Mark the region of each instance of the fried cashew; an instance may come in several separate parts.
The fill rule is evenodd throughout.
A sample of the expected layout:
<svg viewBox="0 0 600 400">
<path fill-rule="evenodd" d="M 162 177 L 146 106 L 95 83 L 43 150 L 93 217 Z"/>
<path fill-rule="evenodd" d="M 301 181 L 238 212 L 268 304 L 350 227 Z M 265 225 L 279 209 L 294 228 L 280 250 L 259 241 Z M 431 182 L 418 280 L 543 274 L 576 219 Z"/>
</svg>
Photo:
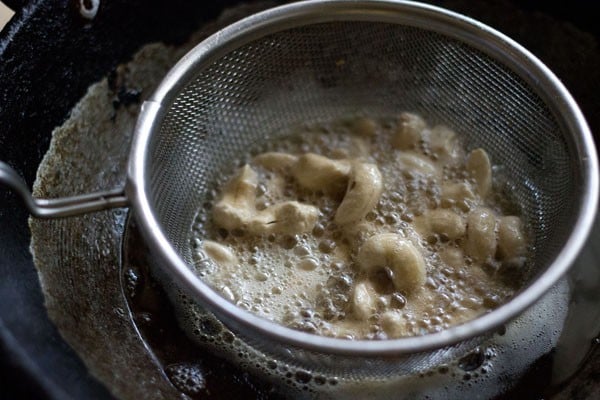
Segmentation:
<svg viewBox="0 0 600 400">
<path fill-rule="evenodd" d="M 375 164 L 365 163 L 355 161 L 351 163 L 350 176 L 348 181 L 346 193 L 334 216 L 334 222 L 339 225 L 345 225 L 359 221 L 378 204 L 383 190 L 383 185 L 382 176 L 378 168 Z"/>
<path fill-rule="evenodd" d="M 345 190 L 350 170 L 350 164 L 348 160 L 337 160 L 333 159 L 313 153 L 309 153 L 298 156 L 281 152 L 266 152 L 255 157 L 254 162 L 263 167 L 269 170 L 276 171 L 290 171 L 292 175 L 301 186 L 307 189 L 314 191 L 320 190 L 331 195 L 341 194 Z"/>
<path fill-rule="evenodd" d="M 334 218 L 336 223 L 343 225 L 361 220 L 378 202 L 383 189 L 382 177 L 377 165 L 347 160 L 334 160 L 317 154 L 309 153 L 298 156 L 275 152 L 269 152 L 255 157 L 254 161 L 268 169 L 280 169 L 289 168 L 292 175 L 300 185 L 310 190 L 320 190 L 331 195 L 340 195 L 346 191 Z M 293 201 L 276 204 L 257 212 L 255 205 L 257 181 L 257 173 L 247 165 L 229 183 L 221 200 L 216 205 L 213 212 L 213 218 L 218 225 L 226 229 L 243 228 L 254 234 L 273 233 L 300 233 L 308 231 L 316 224 L 318 208 Z"/>
<path fill-rule="evenodd" d="M 475 180 L 478 193 L 482 198 L 486 196 L 491 189 L 492 183 L 492 178 L 491 163 L 488 155 L 486 151 L 480 148 L 479 148 L 472 151 L 467 158 L 466 167 L 467 171 L 474 180 Z"/>
<path fill-rule="evenodd" d="M 256 173 L 250 166 L 246 165 L 226 184 L 221 200 L 213 207 L 213 219 L 217 225 L 228 230 L 231 230 L 244 227 L 256 212 L 255 208 L 256 190 L 258 182 L 258 178 Z"/>
<path fill-rule="evenodd" d="M 435 209 L 428 211 L 424 214 L 416 219 L 415 224 L 418 231 L 424 236 L 432 234 L 444 235 L 449 240 L 455 240 L 460 238 L 465 235 L 466 229 L 465 223 L 461 216 L 449 210 L 443 209 Z"/>
<path fill-rule="evenodd" d="M 496 249 L 496 220 L 492 211 L 486 208 L 479 208 L 468 214 L 467 221 L 467 235 L 465 243 L 465 248 L 466 252 L 471 258 L 477 262 L 484 262 L 494 256 Z"/>
<path fill-rule="evenodd" d="M 390 310 L 383 313 L 380 318 L 380 323 L 381 327 L 386 334 L 390 338 L 398 338 L 403 336 L 407 336 L 410 332 L 406 322 L 401 312 Z"/>
<path fill-rule="evenodd" d="M 315 191 L 320 190 L 328 194 L 341 194 L 346 187 L 351 168 L 349 160 L 336 160 L 312 153 L 309 153 L 299 156 L 291 169 L 294 177 L 302 187 Z"/>
<path fill-rule="evenodd" d="M 316 225 L 318 217 L 318 210 L 316 207 L 294 201 L 285 201 L 287 202 L 278 203 L 258 212 L 247 222 L 246 226 L 249 232 L 256 235 L 274 233 L 292 234 L 308 232 Z"/>
<path fill-rule="evenodd" d="M 455 131 L 444 125 L 437 125 L 430 130 L 429 137 L 429 147 L 432 153 L 440 159 L 447 162 L 455 160 L 458 154 L 458 148 L 457 139 Z"/>
<path fill-rule="evenodd" d="M 520 218 L 515 216 L 505 216 L 498 219 L 498 251 L 501 258 L 506 260 L 524 256 L 527 251 L 527 245 L 523 229 L 523 224 Z"/>
<path fill-rule="evenodd" d="M 255 171 L 246 164 L 240 171 L 228 184 L 223 192 L 223 197 L 213 208 L 213 219 L 217 225 L 228 230 L 239 229 L 244 229 L 255 235 L 274 233 L 286 233 L 290 234 L 303 233 L 311 230 L 317 222 L 318 214 L 318 209 L 313 206 L 304 204 L 294 201 L 288 201 L 270 206 L 260 211 L 257 210 L 255 205 L 256 199 L 257 175 Z"/>
<path fill-rule="evenodd" d="M 377 311 L 376 300 L 377 298 L 375 290 L 373 286 L 370 282 L 366 281 L 364 282 L 356 283 L 352 293 L 351 302 L 352 311 L 355 317 L 360 320 L 366 320 Z"/>
<path fill-rule="evenodd" d="M 223 245 L 213 241 L 208 240 L 204 240 L 202 245 L 203 249 L 207 256 L 211 258 L 215 263 L 221 266 L 232 266 L 238 264 L 238 259 L 236 255 L 227 247 Z"/>
<path fill-rule="evenodd" d="M 463 182 L 458 183 L 452 183 L 442 184 L 441 197 L 441 203 L 442 207 L 447 208 L 457 205 L 462 211 L 469 211 L 471 204 L 476 200 L 476 196 L 469 183 Z"/>
<path fill-rule="evenodd" d="M 357 262 L 361 270 L 368 273 L 380 268 L 388 268 L 392 273 L 392 282 L 395 288 L 408 294 L 417 290 L 424 285 L 426 278 L 426 271 L 425 262 L 422 255 L 411 242 L 396 234 L 390 233 L 385 233 L 372 236 L 362 245 L 357 256 Z"/>
<path fill-rule="evenodd" d="M 290 168 L 298 161 L 298 157 L 294 155 L 286 153 L 280 152 L 265 152 L 254 157 L 253 161 L 257 164 L 269 170 L 284 170 Z"/>
<path fill-rule="evenodd" d="M 422 138 L 422 131 L 427 128 L 427 125 L 421 117 L 415 114 L 406 112 L 400 114 L 397 127 L 392 139 L 391 143 L 394 148 L 402 150 L 407 150 L 416 148 L 419 142 Z"/>
<path fill-rule="evenodd" d="M 419 175 L 430 176 L 439 176 L 441 172 L 434 164 L 425 157 L 417 154 L 406 152 L 401 152 L 398 156 L 399 161 L 402 163 L 403 169 Z"/>
</svg>

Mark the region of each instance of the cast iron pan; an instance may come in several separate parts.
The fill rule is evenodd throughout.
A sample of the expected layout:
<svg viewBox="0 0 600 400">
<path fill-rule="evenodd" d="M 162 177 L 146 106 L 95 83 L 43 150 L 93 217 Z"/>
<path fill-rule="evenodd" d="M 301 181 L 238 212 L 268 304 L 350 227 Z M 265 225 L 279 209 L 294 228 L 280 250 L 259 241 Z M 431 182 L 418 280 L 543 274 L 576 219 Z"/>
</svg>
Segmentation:
<svg viewBox="0 0 600 400">
<path fill-rule="evenodd" d="M 78 8 L 79 1 L 57 0 L 3 1 L 17 13 L 0 34 L 0 159 L 9 163 L 32 185 L 38 165 L 48 146 L 52 129 L 64 121 L 69 111 L 85 92 L 88 86 L 104 77 L 118 64 L 125 61 L 143 44 L 155 41 L 179 43 L 203 21 L 214 18 L 220 10 L 236 1 L 195 2 L 182 0 L 101 0 L 97 16 L 91 23 L 81 17 Z M 79 358 L 62 339 L 46 314 L 37 276 L 29 250 L 28 215 L 13 195 L 0 188 L 0 398 L 99 399 L 111 398 L 107 389 L 89 375 Z M 489 9 L 479 6 L 473 11 L 466 1 L 439 1 L 435 3 L 468 15 L 487 23 L 512 37 L 536 54 L 562 79 L 579 103 L 594 132 L 600 132 L 600 68 L 598 47 L 592 51 L 567 37 L 553 37 L 542 24 L 532 25 L 512 23 L 513 15 L 496 15 L 494 5 L 502 0 L 487 1 Z M 538 1 L 519 1 L 517 7 L 530 15 L 538 11 L 548 15 L 555 21 L 568 21 L 581 31 L 588 32 L 598 41 L 599 27 L 594 20 L 593 3 L 582 0 L 557 3 Z"/>
</svg>

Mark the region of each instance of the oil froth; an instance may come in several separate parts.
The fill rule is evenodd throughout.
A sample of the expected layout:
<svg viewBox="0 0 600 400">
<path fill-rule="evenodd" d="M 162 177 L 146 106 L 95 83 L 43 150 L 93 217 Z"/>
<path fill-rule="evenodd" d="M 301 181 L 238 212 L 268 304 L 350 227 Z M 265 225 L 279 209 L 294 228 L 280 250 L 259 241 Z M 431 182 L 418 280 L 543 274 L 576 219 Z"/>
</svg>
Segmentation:
<svg viewBox="0 0 600 400">
<path fill-rule="evenodd" d="M 302 331 L 349 339 L 382 339 L 431 333 L 459 324 L 495 308 L 512 296 L 526 273 L 526 244 L 519 217 L 504 217 L 518 208 L 497 188 L 491 189 L 491 166 L 484 150 L 478 149 L 468 152 L 453 130 L 442 126 L 430 127 L 417 115 L 404 113 L 398 118 L 351 118 L 288 132 L 252 151 L 236 164 L 245 165 L 236 177 L 217 182 L 211 198 L 199 212 L 191 242 L 197 272 L 228 299 L 243 309 Z M 367 271 L 359 255 L 370 239 L 395 234 L 393 240 L 407 243 L 424 260 L 425 276 L 414 291 L 401 283 L 408 278 L 390 265 L 375 265 Z M 339 223 L 338 216 L 345 199 L 339 183 L 356 162 L 375 166 L 381 175 L 383 188 L 373 207 L 351 224 Z M 316 209 L 316 219 L 307 231 L 289 232 L 290 227 L 273 228 L 269 221 L 262 232 L 252 226 L 270 210 L 286 202 L 297 202 Z M 223 224 L 210 216 L 227 199 L 229 207 L 247 207 Z M 215 241 L 233 255 L 227 263 L 207 250 L 205 240 Z M 406 137 L 406 123 L 422 122 L 416 136 Z M 496 248 L 502 249 L 502 232 L 513 241 L 504 254 Z M 302 164 L 300 173 L 292 168 L 310 157 L 316 165 Z M 234 185 L 237 198 L 227 193 Z M 348 181 L 347 196 L 354 181 Z M 248 194 L 240 198 L 240 190 Z"/>
</svg>

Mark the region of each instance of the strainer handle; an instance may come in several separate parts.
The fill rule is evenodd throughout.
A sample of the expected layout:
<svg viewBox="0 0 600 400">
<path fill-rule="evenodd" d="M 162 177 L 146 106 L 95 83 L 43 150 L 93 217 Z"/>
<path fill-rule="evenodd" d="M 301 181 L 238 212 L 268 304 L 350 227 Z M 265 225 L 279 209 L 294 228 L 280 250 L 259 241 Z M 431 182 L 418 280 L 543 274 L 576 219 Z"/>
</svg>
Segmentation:
<svg viewBox="0 0 600 400">
<path fill-rule="evenodd" d="M 119 189 L 76 196 L 53 199 L 35 199 L 26 184 L 16 171 L 6 163 L 0 161 L 0 183 L 4 184 L 17 193 L 33 216 L 39 218 L 53 218 L 73 216 L 106 209 L 120 207 L 126 207 L 129 203 L 125 194 L 124 189 Z"/>
</svg>

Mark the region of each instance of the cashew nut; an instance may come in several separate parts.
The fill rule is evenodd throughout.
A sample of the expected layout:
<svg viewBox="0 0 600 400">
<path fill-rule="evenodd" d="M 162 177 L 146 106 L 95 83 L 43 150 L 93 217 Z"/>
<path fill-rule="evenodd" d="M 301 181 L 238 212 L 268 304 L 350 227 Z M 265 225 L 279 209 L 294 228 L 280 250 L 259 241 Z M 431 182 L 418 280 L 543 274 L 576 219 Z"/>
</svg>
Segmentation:
<svg viewBox="0 0 600 400">
<path fill-rule="evenodd" d="M 409 330 L 405 321 L 401 313 L 397 311 L 391 310 L 383 313 L 380 318 L 380 323 L 381 327 L 386 334 L 390 338 L 397 338 L 409 335 Z"/>
<path fill-rule="evenodd" d="M 359 117 L 354 120 L 352 126 L 354 133 L 361 136 L 368 137 L 374 136 L 377 132 L 377 123 L 373 119 L 366 117 Z"/>
<path fill-rule="evenodd" d="M 479 148 L 472 151 L 469 155 L 466 164 L 467 171 L 475 181 L 477 185 L 477 192 L 481 197 L 485 197 L 491 188 L 492 182 L 492 173 L 490 160 L 485 150 Z"/>
<path fill-rule="evenodd" d="M 526 241 L 522 228 L 522 222 L 520 218 L 515 216 L 506 216 L 499 219 L 498 224 L 498 246 L 499 256 L 505 259 L 509 259 L 517 257 L 521 257 L 525 255 L 527 250 Z"/>
<path fill-rule="evenodd" d="M 414 245 L 397 234 L 389 233 L 385 233 L 370 237 L 361 247 L 357 256 L 357 262 L 363 272 L 369 272 L 379 268 L 386 267 L 390 269 L 392 273 L 392 281 L 396 289 L 409 293 L 418 289 L 425 283 L 426 275 L 425 261 Z"/>
<path fill-rule="evenodd" d="M 424 157 L 420 155 L 416 154 L 403 152 L 398 157 L 403 165 L 403 169 L 422 175 L 429 176 L 436 176 L 440 175 L 440 170 L 430 161 Z"/>
<path fill-rule="evenodd" d="M 243 227 L 251 218 L 255 211 L 255 204 L 257 181 L 257 174 L 250 166 L 245 165 L 236 176 L 233 177 L 226 186 L 222 198 L 215 206 L 213 210 L 213 218 L 216 224 L 223 228 L 230 230 Z"/>
<path fill-rule="evenodd" d="M 461 183 L 451 183 L 442 185 L 441 196 L 441 201 L 442 207 L 449 206 L 452 204 L 458 204 L 460 208 L 467 212 L 468 208 L 468 202 L 474 201 L 476 197 L 471 188 L 469 184 L 463 182 Z"/>
<path fill-rule="evenodd" d="M 460 238 L 465 235 L 466 230 L 465 223 L 459 215 L 449 210 L 441 209 L 436 209 L 434 210 L 429 210 L 415 221 L 419 231 L 423 234 L 433 233 L 437 234 L 444 235 L 450 240 L 455 240 Z"/>
<path fill-rule="evenodd" d="M 344 225 L 356 222 L 364 218 L 366 214 L 376 206 L 379 200 L 383 190 L 383 185 L 381 173 L 375 164 L 356 162 L 351 163 L 350 175 L 345 196 L 344 197 L 334 216 L 334 221 L 339 225 Z"/>
<path fill-rule="evenodd" d="M 299 156 L 292 168 L 292 174 L 300 185 L 310 190 L 321 190 L 331 194 L 342 193 L 346 186 L 350 169 L 350 163 L 345 160 L 334 160 L 317 154 L 310 153 Z"/>
<path fill-rule="evenodd" d="M 247 221 L 246 228 L 252 234 L 264 234 L 275 233 L 292 234 L 308 232 L 315 226 L 318 218 L 318 209 L 313 206 L 300 203 L 296 201 L 285 201 L 287 202 L 278 203 L 256 213 L 251 219 Z"/>
<path fill-rule="evenodd" d="M 436 155 L 442 159 L 447 161 L 456 158 L 457 154 L 457 142 L 456 133 L 451 129 L 443 125 L 437 125 L 430 130 L 429 135 L 429 147 L 432 153 Z"/>
<path fill-rule="evenodd" d="M 467 236 L 465 244 L 465 249 L 468 255 L 472 257 L 477 262 L 484 262 L 489 258 L 494 256 L 496 249 L 496 220 L 494 215 L 491 210 L 484 208 L 480 208 L 469 213 L 467 220 Z"/>
<path fill-rule="evenodd" d="M 290 168 L 297 162 L 298 158 L 297 156 L 291 154 L 280 152 L 266 152 L 254 157 L 254 162 L 260 165 L 269 170 L 282 170 Z"/>
<path fill-rule="evenodd" d="M 261 201 L 263 205 L 259 207 L 259 203 L 256 203 L 258 209 L 264 209 L 268 205 L 268 201 L 273 199 L 280 198 L 284 195 L 286 184 L 285 178 L 283 174 L 276 174 L 271 174 L 266 180 L 263 187 L 261 188 L 261 192 L 257 191 L 257 197 L 262 197 Z"/>
<path fill-rule="evenodd" d="M 216 204 L 213 210 L 213 218 L 216 224 L 228 230 L 239 229 L 247 229 L 249 233 L 258 235 L 272 233 L 303 233 L 311 230 L 317 222 L 318 214 L 318 209 L 313 206 L 304 204 L 294 201 L 288 201 L 270 206 L 258 212 L 255 206 L 256 197 L 257 177 L 256 172 L 246 164 L 235 177 L 229 182 L 224 191 L 222 199 Z"/>
<path fill-rule="evenodd" d="M 422 132 L 427 126 L 424 120 L 418 115 L 410 113 L 402 113 L 399 117 L 398 125 L 395 133 L 392 139 L 392 147 L 402 150 L 406 150 L 415 148 L 421 139 L 422 135 Z"/>
<path fill-rule="evenodd" d="M 203 249 L 206 254 L 207 255 L 220 266 L 232 266 L 238 264 L 238 259 L 236 255 L 227 247 L 223 245 L 213 241 L 208 240 L 204 240 L 203 245 Z"/>
<path fill-rule="evenodd" d="M 361 282 L 356 284 L 353 291 L 351 300 L 352 310 L 355 317 L 360 320 L 366 320 L 376 312 L 376 301 L 377 297 L 374 289 L 371 283 L 367 282 Z"/>
</svg>

